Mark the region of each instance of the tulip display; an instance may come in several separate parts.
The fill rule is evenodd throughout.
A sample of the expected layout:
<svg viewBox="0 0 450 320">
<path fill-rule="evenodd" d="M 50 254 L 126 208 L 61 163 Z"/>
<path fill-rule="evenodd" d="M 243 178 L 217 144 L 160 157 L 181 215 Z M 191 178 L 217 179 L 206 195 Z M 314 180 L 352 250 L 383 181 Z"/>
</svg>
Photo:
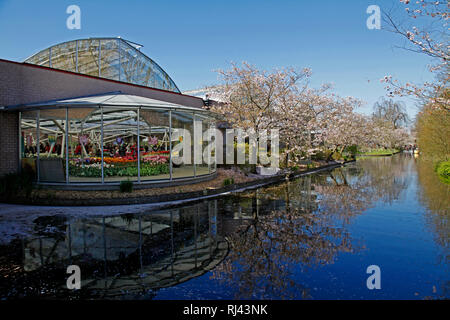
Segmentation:
<svg viewBox="0 0 450 320">
<path fill-rule="evenodd" d="M 103 167 L 105 177 L 110 176 L 138 176 L 138 164 L 137 157 L 129 156 L 122 157 L 103 157 L 104 162 Z M 150 152 L 142 154 L 140 164 L 140 176 L 149 176 L 169 173 L 169 151 L 160 151 L 158 152 Z M 69 175 L 77 177 L 101 177 L 101 168 L 102 157 L 90 157 L 88 158 L 73 158 L 69 160 Z"/>
</svg>

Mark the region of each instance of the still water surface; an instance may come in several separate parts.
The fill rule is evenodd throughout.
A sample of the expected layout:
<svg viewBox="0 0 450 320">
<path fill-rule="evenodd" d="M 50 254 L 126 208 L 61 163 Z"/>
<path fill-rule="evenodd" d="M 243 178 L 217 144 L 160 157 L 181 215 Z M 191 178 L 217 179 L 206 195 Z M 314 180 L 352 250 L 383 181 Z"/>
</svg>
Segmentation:
<svg viewBox="0 0 450 320">
<path fill-rule="evenodd" d="M 238 194 L 164 210 L 114 215 L 66 215 L 45 209 L 32 222 L 32 229 L 11 239 L 0 239 L 0 299 L 30 298 L 75 299 L 433 299 L 450 299 L 450 229 L 449 222 L 450 188 L 438 180 L 429 164 L 407 155 L 400 154 L 393 157 L 367 158 L 341 168 L 314 174 L 288 182 Z M 66 267 L 72 263 L 81 267 L 82 290 L 72 291 L 66 288 Z M 381 268 L 381 290 L 368 290 L 366 268 L 375 264 Z M 11 222 L 0 214 L 0 228 Z"/>
</svg>

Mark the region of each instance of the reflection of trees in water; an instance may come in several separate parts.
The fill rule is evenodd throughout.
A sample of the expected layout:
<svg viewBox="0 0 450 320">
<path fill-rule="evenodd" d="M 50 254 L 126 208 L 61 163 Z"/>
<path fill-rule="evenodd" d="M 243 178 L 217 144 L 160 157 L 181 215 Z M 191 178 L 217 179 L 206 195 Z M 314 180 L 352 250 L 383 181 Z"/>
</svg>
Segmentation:
<svg viewBox="0 0 450 320">
<path fill-rule="evenodd" d="M 348 223 L 353 216 L 360 214 L 372 206 L 377 201 L 382 201 L 386 203 L 390 203 L 400 198 L 402 191 L 406 189 L 410 181 L 410 177 L 408 173 L 410 169 L 410 163 L 406 162 L 399 156 L 393 157 L 375 157 L 359 160 L 357 165 L 351 165 L 345 168 L 339 168 L 319 176 L 322 180 L 316 182 L 315 189 L 321 196 L 320 206 L 327 212 L 332 212 L 343 219 Z"/>
<path fill-rule="evenodd" d="M 389 204 L 403 196 L 403 192 L 410 184 L 415 185 L 415 165 L 413 159 L 405 159 L 403 154 L 390 157 L 361 159 L 357 164 L 309 176 L 290 182 L 261 189 L 257 191 L 239 195 L 236 207 L 245 207 L 245 214 L 233 217 L 241 219 L 235 224 L 240 226 L 235 233 L 229 233 L 228 239 L 232 249 L 225 263 L 215 270 L 214 277 L 236 288 L 236 298 L 309 298 L 311 293 L 298 276 L 298 268 L 302 269 L 332 263 L 339 253 L 357 250 L 355 243 L 346 228 L 353 218 L 361 214 L 377 202 L 383 202 Z M 449 218 L 450 190 L 448 186 L 440 182 L 430 165 L 418 161 L 417 168 L 421 190 L 421 200 L 431 212 L 427 216 L 429 223 L 434 229 L 437 243 L 444 248 L 442 263 L 449 263 Z M 449 284 L 444 282 L 442 292 L 447 296 Z"/>
<path fill-rule="evenodd" d="M 322 179 L 315 184 L 315 189 L 320 195 L 320 208 L 322 211 L 340 218 L 347 224 L 350 223 L 352 217 L 360 214 L 372 205 L 373 195 L 365 182 L 358 179 L 354 179 L 343 169 L 339 168 L 321 177 Z"/>
<path fill-rule="evenodd" d="M 394 200 L 398 200 L 402 192 L 411 182 L 411 172 L 413 163 L 410 161 L 405 161 L 402 155 L 397 155 L 390 157 L 372 157 L 365 159 L 358 160 L 358 166 L 362 167 L 358 178 L 360 185 L 365 185 L 372 194 L 374 200 L 379 200 L 391 204 Z"/>
<path fill-rule="evenodd" d="M 298 180 L 262 189 L 252 193 L 243 194 L 239 200 L 247 202 L 249 197 L 253 198 L 252 216 L 247 212 L 247 219 L 241 222 L 236 232 L 230 234 L 227 238 L 231 247 L 229 255 L 225 262 L 215 269 L 213 277 L 229 283 L 238 287 L 237 298 L 264 298 L 275 297 L 285 299 L 310 297 L 309 289 L 293 279 L 293 273 L 302 271 L 293 269 L 294 265 L 302 269 L 332 263 L 339 252 L 350 252 L 354 250 L 349 234 L 345 229 L 345 224 L 341 214 L 354 206 L 349 204 L 351 197 L 336 202 L 334 206 L 318 206 L 318 197 L 322 200 L 327 197 L 316 190 L 325 184 L 334 184 L 323 177 L 309 176 Z M 350 185 L 335 187 L 351 189 Z"/>
<path fill-rule="evenodd" d="M 229 255 L 225 263 L 214 270 L 214 278 L 239 285 L 236 298 L 275 298 L 290 299 L 298 297 L 309 298 L 309 290 L 300 284 L 292 278 L 292 264 L 300 264 L 305 267 L 312 267 L 316 265 L 332 263 L 337 253 L 352 250 L 349 234 L 342 228 L 329 222 L 329 216 L 321 212 L 305 213 L 298 209 L 288 209 L 280 211 L 274 211 L 270 214 L 259 216 L 254 219 L 249 224 L 244 225 L 228 238 L 231 248 Z"/>
<path fill-rule="evenodd" d="M 410 172 L 412 163 L 404 160 L 401 156 L 396 156 L 392 157 L 373 157 L 359 160 L 357 165 L 351 165 L 348 167 L 336 169 L 325 174 L 320 174 L 314 188 L 321 196 L 320 206 L 326 211 L 331 212 L 340 217 L 346 222 L 350 223 L 350 218 L 361 213 L 374 205 L 378 201 L 391 204 L 394 200 L 398 200 L 410 182 L 411 177 Z"/>
<path fill-rule="evenodd" d="M 339 253 L 356 251 L 355 243 L 346 229 L 352 218 L 362 213 L 379 200 L 390 202 L 400 197 L 408 182 L 408 167 L 401 159 L 385 158 L 363 160 L 359 164 L 309 176 L 279 185 L 267 187 L 252 193 L 243 194 L 239 199 L 248 202 L 248 197 L 253 199 L 252 215 L 247 212 L 247 219 L 241 222 L 237 231 L 228 237 L 231 247 L 229 255 L 225 262 L 216 269 L 213 277 L 229 283 L 238 287 L 236 298 L 305 298 L 310 297 L 309 289 L 293 278 L 294 267 L 303 269 L 320 265 L 332 264 Z"/>
<path fill-rule="evenodd" d="M 431 162 L 420 159 L 416 162 L 419 182 L 419 198 L 421 202 L 428 211 L 426 217 L 428 225 L 432 228 L 435 240 L 444 250 L 441 262 L 449 263 L 450 257 L 450 186 L 441 182 L 434 170 L 433 164 Z"/>
</svg>

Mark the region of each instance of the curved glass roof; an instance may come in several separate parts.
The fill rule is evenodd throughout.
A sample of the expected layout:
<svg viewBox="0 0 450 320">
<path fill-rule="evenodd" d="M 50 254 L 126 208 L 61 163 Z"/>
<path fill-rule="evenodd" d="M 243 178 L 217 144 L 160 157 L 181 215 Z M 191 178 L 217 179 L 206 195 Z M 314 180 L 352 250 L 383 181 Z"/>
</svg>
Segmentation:
<svg viewBox="0 0 450 320">
<path fill-rule="evenodd" d="M 181 93 L 174 82 L 164 70 L 155 62 L 140 51 L 141 45 L 119 38 L 90 38 L 70 41 L 58 44 L 43 50 L 26 59 L 24 62 L 98 77 L 121 81 L 144 86 Z"/>
</svg>

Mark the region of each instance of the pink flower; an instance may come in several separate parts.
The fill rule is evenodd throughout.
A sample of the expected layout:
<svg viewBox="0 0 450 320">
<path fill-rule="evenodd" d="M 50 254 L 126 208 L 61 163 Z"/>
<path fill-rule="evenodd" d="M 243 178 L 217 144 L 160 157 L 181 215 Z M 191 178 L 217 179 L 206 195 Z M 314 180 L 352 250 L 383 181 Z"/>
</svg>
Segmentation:
<svg viewBox="0 0 450 320">
<path fill-rule="evenodd" d="M 149 145 L 157 145 L 158 143 L 158 138 L 156 137 L 150 137 L 149 140 Z"/>
</svg>

